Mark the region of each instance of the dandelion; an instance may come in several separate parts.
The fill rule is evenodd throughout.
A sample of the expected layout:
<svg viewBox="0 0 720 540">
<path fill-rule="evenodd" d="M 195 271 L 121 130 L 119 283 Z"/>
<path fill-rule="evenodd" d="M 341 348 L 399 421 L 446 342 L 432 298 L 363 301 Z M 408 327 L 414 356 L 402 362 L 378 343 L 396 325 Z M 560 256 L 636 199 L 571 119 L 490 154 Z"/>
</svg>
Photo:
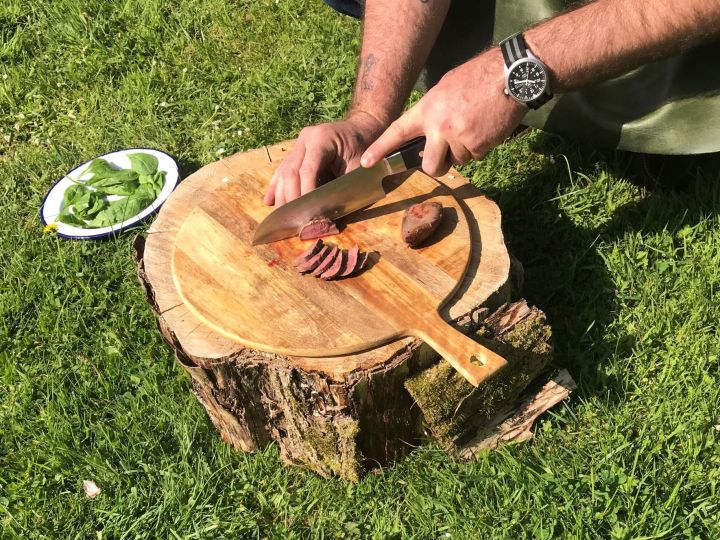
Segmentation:
<svg viewBox="0 0 720 540">
<path fill-rule="evenodd" d="M 56 223 L 50 223 L 46 225 L 45 225 L 43 229 L 43 233 L 46 234 L 51 234 L 56 232 L 58 228 L 58 224 Z"/>
<path fill-rule="evenodd" d="M 86 494 L 88 498 L 94 498 L 98 496 L 101 492 L 101 490 L 94 481 L 90 480 L 85 480 L 83 483 L 83 489 Z"/>
<path fill-rule="evenodd" d="M 188 69 L 187 67 L 184 67 L 182 71 L 182 73 L 187 73 Z"/>
<path fill-rule="evenodd" d="M 165 101 L 164 101 L 160 103 L 160 107 L 164 107 L 163 108 L 168 106 L 168 103 Z"/>
<path fill-rule="evenodd" d="M 217 149 L 216 154 L 217 155 L 219 156 L 225 154 L 226 150 L 226 149 L 222 147 Z"/>
<path fill-rule="evenodd" d="M 4 79 L 2 80 L 7 80 L 9 77 L 5 72 L 2 77 Z"/>
</svg>

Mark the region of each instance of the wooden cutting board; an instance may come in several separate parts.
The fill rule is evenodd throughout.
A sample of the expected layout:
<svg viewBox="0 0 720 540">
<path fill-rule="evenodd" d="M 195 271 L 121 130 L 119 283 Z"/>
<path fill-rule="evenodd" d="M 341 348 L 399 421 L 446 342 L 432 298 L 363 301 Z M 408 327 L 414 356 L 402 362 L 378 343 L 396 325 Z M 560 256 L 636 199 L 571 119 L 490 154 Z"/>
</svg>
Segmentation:
<svg viewBox="0 0 720 540">
<path fill-rule="evenodd" d="M 358 276 L 329 282 L 298 274 L 292 266 L 293 259 L 311 244 L 292 238 L 267 245 L 251 246 L 255 226 L 273 209 L 262 204 L 261 196 L 270 178 L 270 172 L 252 171 L 226 180 L 225 185 L 206 196 L 188 216 L 176 235 L 172 258 L 172 274 L 179 296 L 199 320 L 221 334 L 251 348 L 284 355 L 317 357 L 345 355 L 370 349 L 406 336 L 416 336 L 429 344 L 473 384 L 477 385 L 506 364 L 504 360 L 448 325 L 438 314 L 438 309 L 457 288 L 467 268 L 472 244 L 466 216 L 448 188 L 419 171 L 385 179 L 388 196 L 371 207 L 340 220 L 341 234 L 324 239 L 347 249 L 357 244 L 365 251 L 372 252 L 370 267 Z M 401 241 L 400 228 L 404 209 L 425 199 L 440 202 L 445 209 L 441 226 L 422 249 L 410 249 Z"/>
</svg>

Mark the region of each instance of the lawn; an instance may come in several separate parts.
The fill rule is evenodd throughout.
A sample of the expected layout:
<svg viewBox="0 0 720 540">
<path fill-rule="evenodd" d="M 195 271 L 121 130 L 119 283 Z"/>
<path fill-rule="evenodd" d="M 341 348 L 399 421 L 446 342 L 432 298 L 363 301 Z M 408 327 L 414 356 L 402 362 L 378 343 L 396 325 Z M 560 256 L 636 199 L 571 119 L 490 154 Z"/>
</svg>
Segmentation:
<svg viewBox="0 0 720 540">
<path fill-rule="evenodd" d="M 359 25 L 328 10 L 320 0 L 115 0 L 1 0 L 0 15 L 0 538 L 429 538 L 629 538 L 720 538 L 720 302 L 720 162 L 711 158 L 685 175 L 681 192 L 637 187 L 628 156 L 595 150 L 538 133 L 523 136 L 463 170 L 501 205 L 509 246 L 526 268 L 525 296 L 547 313 L 555 331 L 555 366 L 567 368 L 580 385 L 570 400 L 539 420 L 532 442 L 507 446 L 472 463 L 457 463 L 434 446 L 420 449 L 403 462 L 355 485 L 282 466 L 273 447 L 256 454 L 238 454 L 223 446 L 161 337 L 134 272 L 130 232 L 105 242 L 68 242 L 44 233 L 37 213 L 45 191 L 66 171 L 93 156 L 122 147 L 159 147 L 177 156 L 185 175 L 224 155 L 293 137 L 304 125 L 341 117 L 348 103 L 359 42 Z M 95 499 L 86 499 L 81 486 L 84 479 L 94 479 L 104 492 Z"/>
</svg>

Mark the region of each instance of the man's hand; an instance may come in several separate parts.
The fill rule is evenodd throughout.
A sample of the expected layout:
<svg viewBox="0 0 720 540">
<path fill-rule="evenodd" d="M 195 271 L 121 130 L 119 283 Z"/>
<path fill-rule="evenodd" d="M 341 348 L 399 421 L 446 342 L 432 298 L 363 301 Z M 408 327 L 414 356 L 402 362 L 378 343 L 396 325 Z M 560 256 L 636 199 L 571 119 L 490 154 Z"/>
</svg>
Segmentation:
<svg viewBox="0 0 720 540">
<path fill-rule="evenodd" d="M 358 167 L 361 156 L 371 142 L 377 138 L 399 114 L 439 32 L 451 0 L 366 0 L 364 4 L 363 39 L 354 94 L 346 120 L 307 128 L 302 131 L 293 149 L 277 169 L 264 199 L 265 203 L 279 206 L 313 189 L 322 181 L 336 177 Z"/>
<path fill-rule="evenodd" d="M 307 127 L 302 130 L 291 151 L 276 170 L 264 198 L 265 204 L 280 206 L 314 189 L 321 183 L 346 173 L 358 167 L 361 155 L 369 145 L 387 126 L 369 114 L 357 111 L 344 120 L 336 122 Z"/>
<path fill-rule="evenodd" d="M 501 52 L 495 47 L 447 73 L 417 104 L 406 112 L 387 129 L 365 152 L 361 162 L 363 166 L 370 167 L 409 140 L 424 134 L 427 140 L 423 156 L 422 170 L 433 176 L 439 176 L 447 172 L 451 164 L 465 164 L 471 159 L 479 159 L 509 136 L 521 121 L 527 108 L 504 94 L 504 66 Z"/>
</svg>

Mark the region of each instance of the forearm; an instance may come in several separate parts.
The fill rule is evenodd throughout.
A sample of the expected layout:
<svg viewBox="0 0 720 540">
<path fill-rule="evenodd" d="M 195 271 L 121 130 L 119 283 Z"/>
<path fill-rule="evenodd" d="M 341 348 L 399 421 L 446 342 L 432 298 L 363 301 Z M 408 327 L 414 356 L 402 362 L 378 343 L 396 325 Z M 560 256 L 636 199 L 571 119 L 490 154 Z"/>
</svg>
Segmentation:
<svg viewBox="0 0 720 540">
<path fill-rule="evenodd" d="M 354 95 L 348 115 L 363 113 L 371 116 L 381 123 L 387 124 L 399 116 L 445 19 L 451 0 L 366 0 L 362 44 Z"/>
<path fill-rule="evenodd" d="M 532 51 L 547 65 L 550 72 L 553 91 L 560 93 L 569 91 L 619 75 L 649 62 L 673 55 L 720 35 L 720 0 L 597 0 L 578 9 L 553 18 L 527 30 L 524 35 Z"/>
</svg>

